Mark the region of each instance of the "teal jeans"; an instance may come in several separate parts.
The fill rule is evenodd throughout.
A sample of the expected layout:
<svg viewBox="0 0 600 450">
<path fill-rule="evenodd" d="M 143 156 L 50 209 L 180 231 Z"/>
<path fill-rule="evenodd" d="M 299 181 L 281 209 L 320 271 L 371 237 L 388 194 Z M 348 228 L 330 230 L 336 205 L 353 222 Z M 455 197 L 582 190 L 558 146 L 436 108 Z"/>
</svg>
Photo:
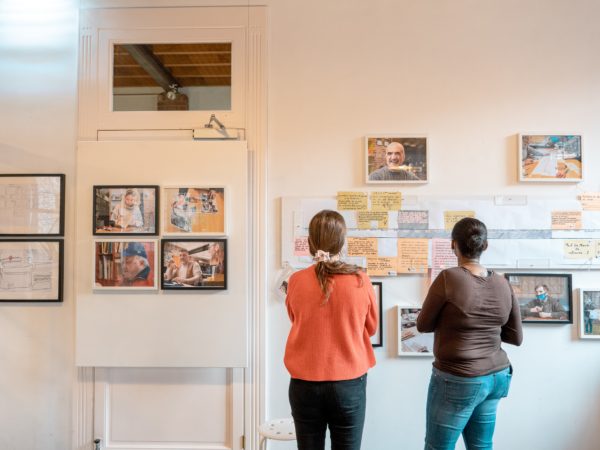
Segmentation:
<svg viewBox="0 0 600 450">
<path fill-rule="evenodd" d="M 463 377 L 450 374 L 439 370 L 434 367 L 429 386 L 426 411 L 426 427 L 425 450 L 453 450 L 462 433 L 467 450 L 491 450 L 493 446 L 492 441 L 495 425 L 497 407 L 500 399 L 508 395 L 512 374 L 512 367 L 487 375 L 475 377 Z"/>
</svg>

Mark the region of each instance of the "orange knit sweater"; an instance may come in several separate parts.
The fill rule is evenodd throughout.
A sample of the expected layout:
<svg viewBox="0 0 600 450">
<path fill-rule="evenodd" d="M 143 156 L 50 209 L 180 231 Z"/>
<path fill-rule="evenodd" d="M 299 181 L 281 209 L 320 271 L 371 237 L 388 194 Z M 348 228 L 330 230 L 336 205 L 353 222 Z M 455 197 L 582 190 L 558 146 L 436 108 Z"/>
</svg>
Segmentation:
<svg viewBox="0 0 600 450">
<path fill-rule="evenodd" d="M 310 381 L 334 381 L 352 379 L 360 376 L 376 364 L 370 338 L 377 330 L 378 314 L 373 287 L 368 276 L 361 271 L 362 285 L 356 275 L 333 275 L 333 290 L 327 303 L 323 304 L 323 295 L 316 276 L 315 267 L 311 266 L 292 275 L 289 281 L 286 302 L 288 313 L 292 324 L 286 347 L 284 362 L 290 374 L 294 378 Z"/>
</svg>

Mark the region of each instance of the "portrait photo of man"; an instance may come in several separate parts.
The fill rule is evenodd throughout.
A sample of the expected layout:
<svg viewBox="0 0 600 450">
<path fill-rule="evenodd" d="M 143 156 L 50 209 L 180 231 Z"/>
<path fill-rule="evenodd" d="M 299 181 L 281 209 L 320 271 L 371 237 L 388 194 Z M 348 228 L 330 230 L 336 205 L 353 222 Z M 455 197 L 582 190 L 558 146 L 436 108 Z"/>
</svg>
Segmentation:
<svg viewBox="0 0 600 450">
<path fill-rule="evenodd" d="M 366 164 L 367 170 L 366 179 L 367 183 L 424 183 L 428 181 L 427 174 L 427 140 L 423 137 L 366 137 Z"/>
</svg>

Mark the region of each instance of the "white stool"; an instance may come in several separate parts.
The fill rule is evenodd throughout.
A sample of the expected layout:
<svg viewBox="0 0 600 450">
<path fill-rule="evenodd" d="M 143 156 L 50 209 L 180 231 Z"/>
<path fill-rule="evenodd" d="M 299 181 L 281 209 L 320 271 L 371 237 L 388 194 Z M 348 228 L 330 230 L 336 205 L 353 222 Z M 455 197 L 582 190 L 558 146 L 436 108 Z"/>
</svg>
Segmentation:
<svg viewBox="0 0 600 450">
<path fill-rule="evenodd" d="M 285 418 L 281 419 L 274 419 L 264 423 L 259 426 L 260 441 L 259 450 L 267 450 L 267 440 L 269 439 L 285 441 L 291 441 L 296 440 L 296 436 L 295 432 L 294 423 L 292 418 Z"/>
</svg>

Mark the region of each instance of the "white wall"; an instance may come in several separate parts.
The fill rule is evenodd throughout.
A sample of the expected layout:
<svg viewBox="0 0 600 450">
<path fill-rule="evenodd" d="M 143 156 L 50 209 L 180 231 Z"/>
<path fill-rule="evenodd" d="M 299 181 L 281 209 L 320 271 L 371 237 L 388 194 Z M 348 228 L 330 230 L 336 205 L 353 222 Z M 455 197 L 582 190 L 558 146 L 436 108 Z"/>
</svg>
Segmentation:
<svg viewBox="0 0 600 450">
<path fill-rule="evenodd" d="M 333 196 L 339 190 L 368 189 L 363 182 L 363 135 L 381 133 L 426 133 L 430 139 L 430 184 L 401 187 L 404 193 L 463 195 L 513 193 L 533 194 L 552 193 L 559 195 L 599 189 L 600 165 L 598 119 L 600 111 L 600 30 L 596 25 L 600 4 L 592 1 L 542 0 L 487 2 L 472 0 L 436 1 L 280 0 L 270 2 L 269 151 L 270 260 L 272 282 L 280 264 L 280 197 L 285 196 Z M 516 370 L 511 395 L 500 404 L 495 442 L 497 450 L 568 449 L 590 450 L 599 448 L 595 434 L 600 418 L 599 394 L 600 342 L 577 340 L 575 326 L 530 326 L 525 326 L 525 340 L 522 348 L 506 347 Z M 425 292 L 421 277 L 409 276 L 384 281 L 385 347 L 376 351 L 378 363 L 369 376 L 367 420 L 363 448 L 373 450 L 422 448 L 424 433 L 424 410 L 431 360 L 396 358 L 394 305 L 404 300 L 423 299 Z M 517 183 L 516 133 L 521 132 L 581 132 L 585 137 L 588 181 L 580 185 L 538 185 Z M 289 378 L 282 361 L 289 324 L 282 302 L 270 297 L 267 307 L 267 417 L 290 416 L 286 389 Z M 597 272 L 574 272 L 574 286 L 599 284 Z M 273 449 L 293 448 L 292 444 L 272 444 Z"/>
<path fill-rule="evenodd" d="M 9 450 L 70 449 L 72 428 L 73 348 L 73 305 L 72 282 L 68 274 L 72 271 L 73 223 L 72 196 L 74 180 L 77 68 L 77 0 L 50 0 L 43 2 L 5 0 L 0 5 L 0 153 L 0 173 L 65 173 L 67 177 L 66 245 L 64 302 L 57 304 L 0 304 L 0 448 Z"/>
</svg>

